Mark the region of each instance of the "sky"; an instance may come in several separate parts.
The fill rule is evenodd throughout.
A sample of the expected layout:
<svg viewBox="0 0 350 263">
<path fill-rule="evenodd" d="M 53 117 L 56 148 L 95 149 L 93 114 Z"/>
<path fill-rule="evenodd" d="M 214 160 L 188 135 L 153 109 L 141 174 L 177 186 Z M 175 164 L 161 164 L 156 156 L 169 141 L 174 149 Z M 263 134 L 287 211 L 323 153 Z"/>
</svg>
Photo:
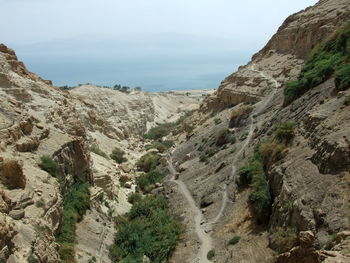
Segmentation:
<svg viewBox="0 0 350 263">
<path fill-rule="evenodd" d="M 316 0 L 247 0 L 243 1 L 231 0 L 131 0 L 127 1 L 115 0 L 0 0 L 1 11 L 0 22 L 0 42 L 4 43 L 15 50 L 20 59 L 24 61 L 28 68 L 45 78 L 52 80 L 58 85 L 91 82 L 103 85 L 118 83 L 129 85 L 142 86 L 149 90 L 161 90 L 211 87 L 215 88 L 225 76 L 231 73 L 240 65 L 248 62 L 251 56 L 265 45 L 287 16 L 314 4 Z"/>
</svg>

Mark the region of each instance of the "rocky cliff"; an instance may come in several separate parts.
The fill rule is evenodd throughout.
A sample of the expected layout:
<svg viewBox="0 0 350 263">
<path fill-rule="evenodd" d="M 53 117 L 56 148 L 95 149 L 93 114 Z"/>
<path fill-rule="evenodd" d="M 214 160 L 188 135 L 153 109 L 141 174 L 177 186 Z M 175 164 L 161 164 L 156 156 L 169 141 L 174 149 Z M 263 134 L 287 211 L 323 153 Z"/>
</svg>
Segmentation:
<svg viewBox="0 0 350 263">
<path fill-rule="evenodd" d="M 301 95 L 288 106 L 284 105 L 284 88 L 287 81 L 296 79 L 313 49 L 323 41 L 332 40 L 338 30 L 350 19 L 350 2 L 346 0 L 332 1 L 325 0 L 287 18 L 277 32 L 263 49 L 252 57 L 251 61 L 223 81 L 216 93 L 206 98 L 197 115 L 192 116 L 194 130 L 181 137 L 172 159 L 180 180 L 184 183 L 197 207 L 201 208 L 201 222 L 196 221 L 184 196 L 181 184 L 168 183 L 166 189 L 176 214 L 189 227 L 183 243 L 175 251 L 172 262 L 190 262 L 197 258 L 197 262 L 207 262 L 201 251 L 209 243 L 215 251 L 215 259 L 219 262 L 350 262 L 349 247 L 349 171 L 350 149 L 349 102 L 349 90 L 339 91 L 332 75 Z M 288 142 L 278 139 L 279 131 L 283 133 L 288 125 L 293 128 L 293 139 Z"/>
<path fill-rule="evenodd" d="M 0 262 L 61 262 L 60 254 L 65 245 L 58 245 L 55 237 L 61 231 L 64 214 L 64 201 L 77 183 L 87 182 L 90 186 L 91 209 L 87 212 L 82 222 L 76 226 L 75 256 L 77 262 L 87 262 L 93 255 L 101 262 L 110 262 L 108 254 L 108 245 L 112 243 L 115 230 L 111 217 L 123 214 L 131 207 L 126 198 L 131 189 L 120 188 L 120 177 L 127 178 L 130 185 L 135 178 L 133 167 L 134 162 L 144 151 L 141 135 L 158 123 L 170 120 L 175 121 L 186 111 L 198 108 L 201 96 L 188 96 L 184 93 L 171 93 L 157 94 L 141 92 L 126 94 L 117 91 L 91 86 L 82 86 L 69 92 L 60 89 L 27 70 L 23 63 L 18 60 L 14 51 L 0 44 L 0 241 Z M 119 166 L 107 156 L 116 146 L 126 152 L 128 163 Z M 54 165 L 43 169 L 42 159 L 45 155 Z M 106 151 L 106 157 L 90 152 L 90 148 L 98 149 L 100 154 Z"/>
</svg>

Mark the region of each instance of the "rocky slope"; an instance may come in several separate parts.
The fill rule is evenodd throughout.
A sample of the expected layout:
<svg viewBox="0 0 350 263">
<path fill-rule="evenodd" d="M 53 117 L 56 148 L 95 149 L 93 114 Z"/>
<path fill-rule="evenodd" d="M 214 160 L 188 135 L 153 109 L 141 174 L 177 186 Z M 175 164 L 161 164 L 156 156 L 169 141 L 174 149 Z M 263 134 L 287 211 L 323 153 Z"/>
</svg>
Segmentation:
<svg viewBox="0 0 350 263">
<path fill-rule="evenodd" d="M 108 255 L 108 246 L 113 240 L 115 228 L 110 218 L 125 213 L 131 207 L 127 200 L 127 194 L 135 187 L 131 185 L 135 177 L 133 166 L 136 159 L 145 151 L 139 135 L 144 133 L 148 128 L 166 120 L 177 120 L 185 111 L 197 109 L 202 96 L 187 96 L 183 93 L 172 93 L 156 94 L 140 92 L 127 95 L 121 92 L 90 86 L 83 86 L 69 92 L 61 90 L 27 70 L 22 62 L 18 61 L 14 51 L 0 44 L 0 241 L 0 262 L 60 262 L 55 236 L 60 230 L 62 222 L 64 194 L 70 192 L 72 185 L 77 182 L 90 182 L 91 206 L 83 220 L 77 226 L 76 261 L 85 263 L 94 256 L 99 262 L 110 262 Z M 113 160 L 104 158 L 89 151 L 92 145 L 109 154 L 117 146 L 125 151 L 128 162 L 118 166 Z M 40 157 L 45 155 L 51 156 L 58 164 L 59 181 L 39 167 Z M 131 189 L 120 188 L 120 177 L 128 178 Z"/>
<path fill-rule="evenodd" d="M 166 192 L 170 197 L 172 208 L 176 214 L 188 227 L 188 231 L 172 257 L 172 262 L 208 262 L 200 251 L 210 241 L 215 252 L 215 262 L 350 262 L 349 247 L 349 178 L 350 144 L 349 107 L 344 104 L 350 90 L 338 92 L 332 78 L 310 90 L 288 106 L 283 107 L 283 91 L 285 82 L 297 77 L 310 51 L 322 40 L 326 40 L 342 25 L 350 19 L 350 2 L 346 0 L 329 1 L 326 0 L 289 17 L 263 49 L 252 57 L 252 61 L 224 80 L 216 93 L 206 98 L 197 115 L 192 116 L 193 131 L 179 137 L 181 142 L 174 151 L 171 161 L 179 174 L 178 185 L 171 181 L 167 185 Z M 256 147 L 265 141 L 272 139 L 278 126 L 288 121 L 295 123 L 296 127 L 294 140 L 284 148 L 279 161 L 269 161 L 264 168 L 271 195 L 272 205 L 267 222 L 261 222 L 251 200 L 253 189 L 240 181 L 239 169 L 244 166 L 253 155 Z M 202 212 L 199 227 L 191 213 L 191 202 L 184 198 L 181 182 L 185 184 L 197 206 Z M 204 243 L 196 227 L 210 234 Z M 229 138 L 233 135 L 237 140 L 227 140 L 224 144 L 218 143 L 223 134 Z M 227 243 L 236 235 L 241 238 L 238 244 L 232 246 Z M 273 150 L 268 148 L 271 152 L 267 154 L 273 159 Z M 273 145 L 275 151 L 281 146 Z"/>
</svg>

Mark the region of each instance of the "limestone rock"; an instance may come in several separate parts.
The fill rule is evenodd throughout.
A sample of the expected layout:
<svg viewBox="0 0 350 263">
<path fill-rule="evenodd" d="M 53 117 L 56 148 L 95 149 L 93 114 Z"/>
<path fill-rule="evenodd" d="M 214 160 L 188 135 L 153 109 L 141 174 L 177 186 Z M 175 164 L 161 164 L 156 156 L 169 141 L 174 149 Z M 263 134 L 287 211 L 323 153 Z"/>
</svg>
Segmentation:
<svg viewBox="0 0 350 263">
<path fill-rule="evenodd" d="M 16 145 L 16 149 L 20 152 L 29 152 L 33 151 L 37 149 L 40 143 L 40 141 L 35 137 L 29 138 L 31 137 L 23 137 L 18 141 L 17 141 Z"/>
<path fill-rule="evenodd" d="M 16 160 L 9 160 L 5 159 L 2 164 L 0 168 L 0 180 L 4 185 L 10 189 L 21 188 L 25 188 L 26 183 L 26 179 L 24 174 L 23 173 L 23 167 L 22 163 Z"/>
<path fill-rule="evenodd" d="M 18 220 L 22 219 L 25 215 L 25 211 L 23 210 L 11 210 L 9 214 L 9 217 L 10 215 L 13 219 Z"/>
</svg>

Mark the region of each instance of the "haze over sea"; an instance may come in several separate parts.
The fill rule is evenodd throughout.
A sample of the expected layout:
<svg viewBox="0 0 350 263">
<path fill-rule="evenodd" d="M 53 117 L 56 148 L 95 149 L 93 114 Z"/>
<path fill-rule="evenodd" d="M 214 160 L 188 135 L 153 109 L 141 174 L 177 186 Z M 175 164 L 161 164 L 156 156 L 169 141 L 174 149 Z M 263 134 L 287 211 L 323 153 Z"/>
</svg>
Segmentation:
<svg viewBox="0 0 350 263">
<path fill-rule="evenodd" d="M 66 85 L 73 86 L 88 83 L 112 86 L 116 84 L 126 85 L 132 87 L 141 86 L 143 90 L 152 91 L 184 90 L 195 89 L 210 89 L 217 88 L 223 79 L 236 70 L 238 66 L 247 63 L 254 51 L 252 47 L 241 50 L 235 49 L 235 40 L 222 38 L 223 39 L 172 33 L 164 33 L 162 34 L 146 34 L 135 36 L 122 36 L 119 40 L 113 39 L 95 40 L 85 37 L 44 42 L 27 45 L 11 45 L 16 51 L 20 59 L 24 61 L 29 69 L 45 79 L 52 80 L 55 85 L 60 86 Z"/>
</svg>

